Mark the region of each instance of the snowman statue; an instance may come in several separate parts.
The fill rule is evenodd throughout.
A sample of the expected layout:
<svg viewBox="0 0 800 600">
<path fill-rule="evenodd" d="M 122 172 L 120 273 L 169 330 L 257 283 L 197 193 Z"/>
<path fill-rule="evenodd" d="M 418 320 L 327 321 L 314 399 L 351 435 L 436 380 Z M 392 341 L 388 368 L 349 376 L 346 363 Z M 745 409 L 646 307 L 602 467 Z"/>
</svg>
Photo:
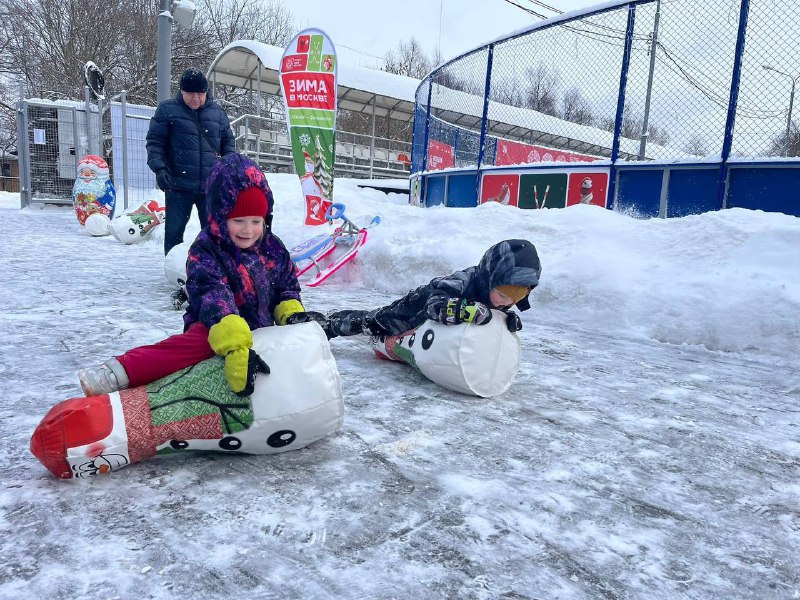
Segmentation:
<svg viewBox="0 0 800 600">
<path fill-rule="evenodd" d="M 115 204 L 115 192 L 113 184 L 109 177 L 109 167 L 106 161 L 97 155 L 87 155 L 80 160 L 77 169 L 77 177 L 74 184 L 72 193 L 73 205 L 79 222 L 92 236 L 102 236 L 109 234 L 108 227 L 114 212 Z"/>
</svg>

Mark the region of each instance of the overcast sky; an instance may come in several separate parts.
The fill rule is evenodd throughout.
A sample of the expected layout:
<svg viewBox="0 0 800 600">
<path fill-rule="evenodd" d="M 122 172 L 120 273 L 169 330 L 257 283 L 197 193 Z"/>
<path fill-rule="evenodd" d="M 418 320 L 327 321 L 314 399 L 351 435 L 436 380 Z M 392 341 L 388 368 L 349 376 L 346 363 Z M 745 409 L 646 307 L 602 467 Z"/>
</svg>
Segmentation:
<svg viewBox="0 0 800 600">
<path fill-rule="evenodd" d="M 313 26 L 323 29 L 331 38 L 341 56 L 365 66 L 372 66 L 390 50 L 396 48 L 399 42 L 414 36 L 430 56 L 440 42 L 442 57 L 447 59 L 501 36 L 541 20 L 504 0 L 350 0 L 344 4 L 325 0 L 305 0 L 289 6 L 301 28 Z M 564 12 L 603 3 L 599 0 L 543 0 L 543 3 Z M 557 13 L 541 7 L 530 0 L 512 0 L 516 4 L 531 8 L 544 15 L 553 16 Z M 440 8 L 441 12 L 441 42 L 440 37 Z M 350 54 L 354 49 L 359 54 Z"/>
</svg>

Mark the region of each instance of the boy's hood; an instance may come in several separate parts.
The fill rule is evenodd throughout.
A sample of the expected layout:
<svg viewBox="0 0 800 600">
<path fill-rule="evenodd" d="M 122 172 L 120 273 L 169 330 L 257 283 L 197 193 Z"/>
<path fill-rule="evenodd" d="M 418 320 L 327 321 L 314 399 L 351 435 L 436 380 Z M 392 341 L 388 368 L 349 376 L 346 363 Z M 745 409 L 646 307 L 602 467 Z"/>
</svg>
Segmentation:
<svg viewBox="0 0 800 600">
<path fill-rule="evenodd" d="M 538 285 L 541 272 L 541 265 L 535 246 L 527 240 L 512 239 L 500 242 L 489 248 L 484 255 L 478 265 L 478 275 L 485 285 L 486 295 L 492 289 L 501 285 L 509 285 L 522 286 L 534 288 Z M 521 310 L 526 310 L 531 307 L 527 297 L 515 304 Z"/>
</svg>

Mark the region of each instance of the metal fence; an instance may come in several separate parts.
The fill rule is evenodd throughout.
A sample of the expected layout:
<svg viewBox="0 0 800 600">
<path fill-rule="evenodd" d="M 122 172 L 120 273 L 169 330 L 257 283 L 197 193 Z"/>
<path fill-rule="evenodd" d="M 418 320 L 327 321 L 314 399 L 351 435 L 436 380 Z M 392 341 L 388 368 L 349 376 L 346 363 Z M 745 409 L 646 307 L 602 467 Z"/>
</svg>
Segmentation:
<svg viewBox="0 0 800 600">
<path fill-rule="evenodd" d="M 417 90 L 412 172 L 454 167 L 478 167 L 547 162 L 589 162 L 609 158 L 613 164 L 649 161 L 724 161 L 739 158 L 800 156 L 800 130 L 792 115 L 795 86 L 800 77 L 800 47 L 794 38 L 800 27 L 800 0 L 637 0 L 617 3 L 576 17 L 551 19 L 522 34 L 511 36 L 460 56 L 430 73 Z"/>
<path fill-rule="evenodd" d="M 75 178 L 78 159 L 88 154 L 102 154 L 103 126 L 101 122 L 101 107 L 91 101 L 88 96 L 84 102 L 68 100 L 51 101 L 44 99 L 20 99 L 17 105 L 17 130 L 20 190 L 23 206 L 38 199 L 56 202 L 69 202 Z"/>
<path fill-rule="evenodd" d="M 17 106 L 17 123 L 20 181 L 19 189 L 23 206 L 32 203 L 70 204 L 79 158 L 89 154 L 99 155 L 108 162 L 111 177 L 116 189 L 118 211 L 140 204 L 154 195 L 155 177 L 147 166 L 145 141 L 150 119 L 156 111 L 154 107 L 128 104 L 124 90 L 106 105 L 90 100 L 88 94 L 84 101 L 25 98 L 23 91 Z M 411 143 L 339 130 L 336 137 L 336 157 L 334 167 L 336 175 L 357 178 L 405 178 L 410 170 Z M 291 144 L 287 134 L 285 119 L 242 114 L 231 121 L 238 151 L 253 158 L 268 172 L 294 172 Z M 235 107 L 225 106 L 230 112 Z"/>
<path fill-rule="evenodd" d="M 411 142 L 391 139 L 339 130 L 337 130 L 334 169 L 335 175 L 357 178 L 403 178 L 408 176 L 410 166 Z M 292 150 L 284 116 L 262 116 L 245 113 L 231 121 L 238 151 L 249 156 L 254 160 L 271 171 L 293 173 L 295 169 L 292 157 Z"/>
</svg>

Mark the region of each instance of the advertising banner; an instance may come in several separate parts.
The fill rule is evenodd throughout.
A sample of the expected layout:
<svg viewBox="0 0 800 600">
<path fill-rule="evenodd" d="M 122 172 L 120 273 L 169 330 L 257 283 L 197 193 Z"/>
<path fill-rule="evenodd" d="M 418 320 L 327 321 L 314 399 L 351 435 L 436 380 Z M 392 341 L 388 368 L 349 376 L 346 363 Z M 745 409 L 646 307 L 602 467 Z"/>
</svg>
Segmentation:
<svg viewBox="0 0 800 600">
<path fill-rule="evenodd" d="M 497 144 L 497 152 L 495 162 L 495 166 L 502 166 L 532 163 L 566 162 L 570 163 L 581 162 L 592 162 L 600 159 L 598 157 L 528 144 L 506 140 L 498 139 Z"/>
<path fill-rule="evenodd" d="M 428 149 L 428 157 L 427 170 L 431 171 L 444 169 L 453 167 L 455 163 L 454 158 L 454 150 L 453 146 L 436 140 L 430 139 Z"/>
<path fill-rule="evenodd" d="M 604 207 L 608 205 L 607 193 L 608 189 L 609 173 L 608 169 L 588 168 L 577 170 L 569 170 L 550 169 L 546 171 L 533 168 L 529 170 L 492 172 L 483 173 L 479 203 L 493 202 L 525 209 L 562 208 L 578 204 L 588 204 Z"/>
<path fill-rule="evenodd" d="M 317 225 L 325 223 L 324 217 L 333 200 L 336 113 L 337 107 L 337 62 L 335 49 L 329 37 L 319 29 L 311 28 L 300 32 L 291 40 L 282 57 L 280 67 L 280 79 L 295 167 L 299 177 L 306 205 L 306 225 Z"/>
</svg>

